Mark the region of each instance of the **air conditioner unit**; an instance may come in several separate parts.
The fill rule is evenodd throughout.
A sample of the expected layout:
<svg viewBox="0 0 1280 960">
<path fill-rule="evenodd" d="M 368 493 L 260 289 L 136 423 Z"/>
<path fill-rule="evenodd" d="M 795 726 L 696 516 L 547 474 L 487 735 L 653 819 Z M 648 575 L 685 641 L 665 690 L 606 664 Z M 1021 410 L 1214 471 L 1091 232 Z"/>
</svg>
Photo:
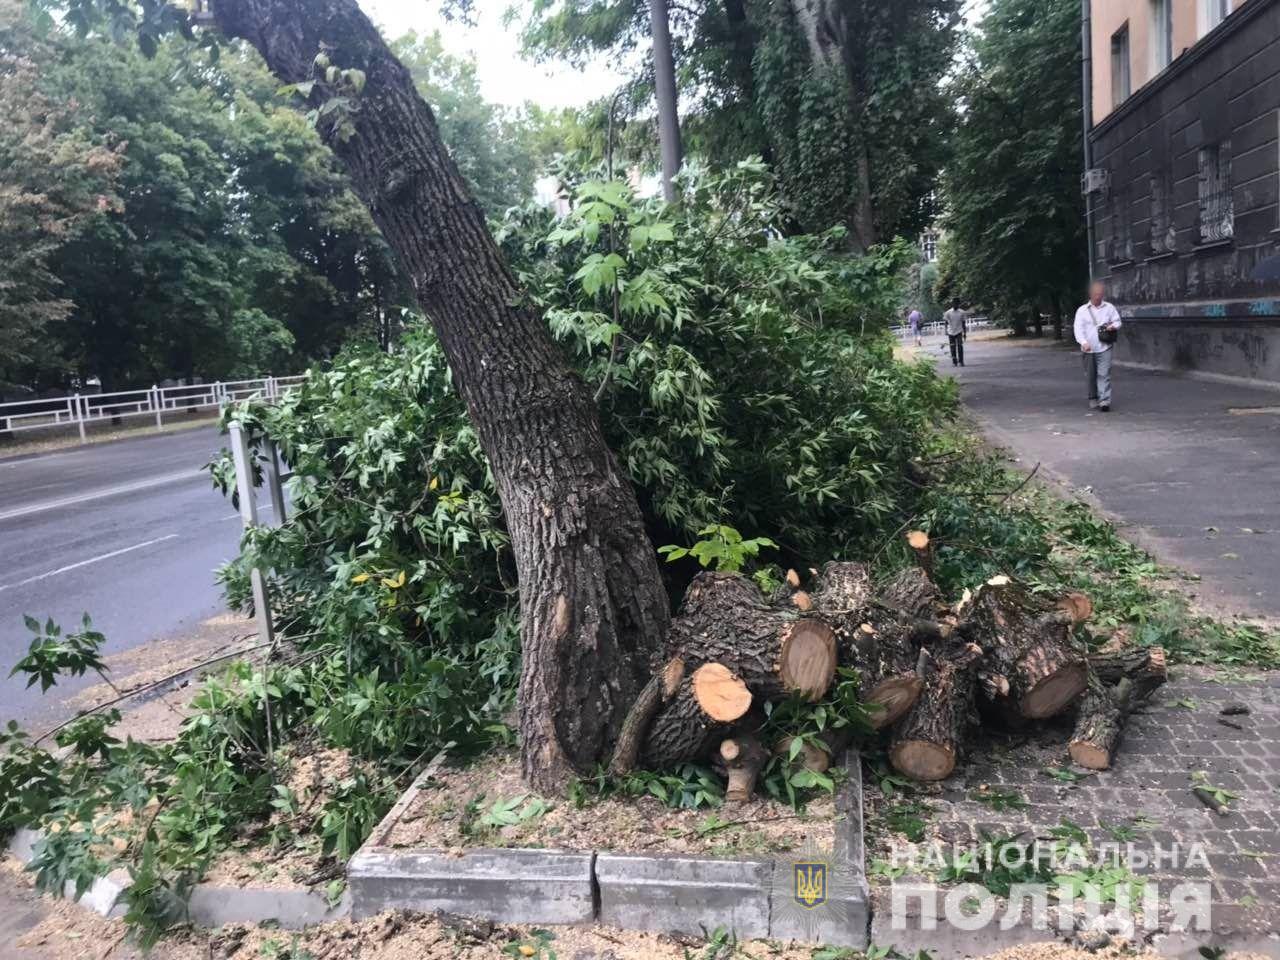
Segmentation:
<svg viewBox="0 0 1280 960">
<path fill-rule="evenodd" d="M 1082 176 L 1081 183 L 1082 194 L 1087 195 L 1108 191 L 1110 184 L 1110 176 L 1109 171 L 1103 168 L 1088 169 Z"/>
</svg>

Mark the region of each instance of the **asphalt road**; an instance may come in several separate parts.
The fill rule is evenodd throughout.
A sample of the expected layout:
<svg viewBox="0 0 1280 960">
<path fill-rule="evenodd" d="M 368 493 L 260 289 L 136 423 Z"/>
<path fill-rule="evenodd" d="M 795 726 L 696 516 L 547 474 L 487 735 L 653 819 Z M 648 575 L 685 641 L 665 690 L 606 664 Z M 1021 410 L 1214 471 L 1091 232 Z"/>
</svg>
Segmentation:
<svg viewBox="0 0 1280 960">
<path fill-rule="evenodd" d="M 1221 611 L 1280 618 L 1280 393 L 1274 390 L 1213 382 L 1116 366 L 1113 373 L 1113 411 L 1106 414 L 1088 409 L 1082 366 L 1077 350 L 1051 344 L 974 338 L 966 346 L 966 368 L 954 368 L 946 357 L 938 358 L 939 371 L 957 376 L 964 404 L 980 418 L 989 436 L 1018 455 L 1025 469 L 1041 462 L 1044 472 L 1087 492 L 1141 544 L 1166 562 L 1202 577 L 1196 592 Z"/>
<path fill-rule="evenodd" d="M 34 725 L 60 715 L 58 696 L 81 688 L 97 678 L 66 684 L 42 698 L 38 687 L 27 690 L 21 677 L 8 677 L 13 664 L 25 653 L 31 638 L 23 623 L 23 614 L 53 619 L 65 628 L 77 627 L 85 611 L 107 638 L 106 653 L 112 654 L 181 634 L 226 608 L 212 577 L 215 567 L 236 555 L 241 525 L 229 502 L 213 489 L 203 466 L 224 443 L 212 427 L 77 448 L 33 457 L 0 460 L 0 724 L 15 718 Z"/>
</svg>

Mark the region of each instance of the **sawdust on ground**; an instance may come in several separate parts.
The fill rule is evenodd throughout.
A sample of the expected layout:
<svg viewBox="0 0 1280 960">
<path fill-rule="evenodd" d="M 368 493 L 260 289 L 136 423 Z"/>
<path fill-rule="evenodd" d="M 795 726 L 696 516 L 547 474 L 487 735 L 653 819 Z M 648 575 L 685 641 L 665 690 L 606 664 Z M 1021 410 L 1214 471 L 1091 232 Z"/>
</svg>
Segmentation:
<svg viewBox="0 0 1280 960">
<path fill-rule="evenodd" d="M 473 846 L 686 853 L 733 857 L 765 856 L 814 844 L 830 848 L 836 813 L 833 799 L 826 797 L 811 802 L 801 814 L 766 797 L 732 808 L 673 809 L 654 797 L 588 799 L 581 808 L 565 798 L 540 798 L 522 784 L 518 756 L 503 752 L 462 768 L 444 768 L 428 780 L 394 824 L 383 825 L 377 843 L 389 847 L 451 849 Z M 496 803 L 519 799 L 511 808 L 516 816 L 544 805 L 544 811 L 517 823 L 498 827 L 483 821 Z"/>
<path fill-rule="evenodd" d="M 314 823 L 336 786 L 363 766 L 346 750 L 303 746 L 281 751 L 277 758 L 283 781 L 295 803 L 294 812 L 278 810 L 265 822 L 247 823 L 229 847 L 218 854 L 200 881 L 204 883 L 228 886 L 249 885 L 279 889 L 321 886 L 344 875 L 343 865 L 323 854 L 321 838 L 317 834 L 300 831 L 301 826 Z"/>
<path fill-rule="evenodd" d="M 10 943 L 0 943 L 0 956 L 9 960 L 151 960 L 252 960 L 272 956 L 336 960 L 494 960 L 523 955 L 520 946 L 531 948 L 528 955 L 536 957 L 540 941 L 537 930 L 451 916 L 390 912 L 362 921 L 336 921 L 296 933 L 249 925 L 231 925 L 212 931 L 177 929 L 146 955 L 130 942 L 122 920 L 107 920 L 72 903 L 39 898 L 42 920 Z M 625 931 L 600 925 L 546 928 L 541 944 L 565 960 L 687 960 L 692 957 L 726 960 L 731 957 L 777 960 L 813 960 L 817 947 L 772 941 L 745 941 L 713 951 L 703 938 Z M 1016 946 L 991 955 L 989 960 L 1113 960 L 1154 956 L 1116 945 L 1092 952 L 1059 941 Z M 30 886 L 30 879 L 10 860 L 0 866 L 0 883 Z M 1223 960 L 1266 960 L 1260 954 L 1228 953 Z"/>
</svg>

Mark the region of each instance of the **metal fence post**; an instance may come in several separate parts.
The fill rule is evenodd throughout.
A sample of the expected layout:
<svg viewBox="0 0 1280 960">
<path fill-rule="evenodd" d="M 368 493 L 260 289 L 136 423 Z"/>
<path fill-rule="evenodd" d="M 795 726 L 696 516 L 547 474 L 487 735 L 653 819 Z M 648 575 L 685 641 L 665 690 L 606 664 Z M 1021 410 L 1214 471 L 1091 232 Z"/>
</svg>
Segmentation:
<svg viewBox="0 0 1280 960">
<path fill-rule="evenodd" d="M 81 407 L 81 395 L 77 392 L 73 398 L 75 413 L 75 417 L 78 427 L 80 439 L 86 440 L 86 432 L 83 413 Z"/>
<path fill-rule="evenodd" d="M 286 510 L 283 486 L 281 462 L 277 445 L 273 440 L 267 439 L 264 442 L 264 451 L 268 465 L 268 485 L 273 511 L 277 525 L 283 525 L 286 520 Z"/>
<path fill-rule="evenodd" d="M 155 422 L 157 428 L 162 428 L 163 424 L 162 419 L 162 414 L 161 393 L 158 385 L 153 385 L 150 394 L 150 398 L 155 414 Z"/>
<path fill-rule="evenodd" d="M 233 421 L 229 428 L 233 458 L 235 468 L 240 514 L 244 528 L 248 530 L 258 526 L 258 519 L 250 453 L 247 439 L 240 424 Z M 266 583 L 261 569 L 256 566 L 251 571 L 251 586 L 260 643 L 274 643 L 274 635 Z"/>
</svg>

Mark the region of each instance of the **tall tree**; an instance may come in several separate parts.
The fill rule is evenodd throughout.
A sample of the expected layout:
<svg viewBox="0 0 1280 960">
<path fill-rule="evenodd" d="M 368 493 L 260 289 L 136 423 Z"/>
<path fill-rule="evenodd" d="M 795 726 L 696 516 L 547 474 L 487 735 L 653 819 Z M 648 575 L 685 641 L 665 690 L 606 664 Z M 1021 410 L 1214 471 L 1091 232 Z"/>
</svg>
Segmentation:
<svg viewBox="0 0 1280 960">
<path fill-rule="evenodd" d="M 1066 304 L 1079 294 L 1087 275 L 1084 207 L 1079 187 L 1081 144 L 1081 94 L 1078 65 L 1079 3 L 1075 0 L 996 0 L 971 41 L 971 60 L 956 82 L 963 118 L 954 140 L 954 155 L 944 176 L 947 238 L 943 248 L 938 288 L 944 298 L 954 294 L 987 304 L 1022 325 L 1029 316 L 1037 324 L 1042 311 L 1051 314 L 1059 331 Z"/>
<path fill-rule="evenodd" d="M 667 0 L 649 0 L 655 94 L 657 103 L 659 141 L 661 156 L 663 193 L 667 202 L 674 202 L 676 198 L 674 179 L 678 172 L 682 161 L 682 150 L 679 124 L 678 97 Z"/>
<path fill-rule="evenodd" d="M 41 88 L 39 61 L 52 59 L 53 49 L 34 35 L 18 0 L 0 0 L 0 263 L 5 264 L 0 283 L 0 397 L 15 384 L 39 389 L 50 385 L 45 378 L 62 376 L 65 359 L 55 347 L 63 323 L 75 307 L 53 266 L 59 252 L 95 219 L 118 207 L 114 184 L 120 167 L 119 153 L 77 129 L 72 108 L 49 97 Z"/>
<path fill-rule="evenodd" d="M 694 0 L 670 8 L 686 109 L 682 127 L 691 145 L 716 162 L 729 162 L 754 153 L 773 163 L 797 224 L 810 232 L 839 224 L 847 227 L 855 249 L 900 234 L 913 234 L 933 217 L 929 199 L 941 166 L 952 115 L 941 81 L 952 65 L 960 7 L 959 0 Z M 618 54 L 639 46 L 650 29 L 648 0 L 534 0 L 524 34 L 527 48 L 542 56 L 582 60 L 594 53 Z"/>
<path fill-rule="evenodd" d="M 353 0 L 216 0 L 212 15 L 224 34 L 250 41 L 276 75 L 311 99 L 321 126 L 413 284 L 417 298 L 439 338 L 491 466 L 505 512 L 520 581 L 523 663 L 520 696 L 523 773 L 533 785 L 546 789 L 562 788 L 573 770 L 586 771 L 607 755 L 630 705 L 648 678 L 669 620 L 668 603 L 633 489 L 605 442 L 594 401 L 553 344 L 543 319 L 524 304 L 523 293 L 504 261 L 411 76 Z"/>
</svg>

